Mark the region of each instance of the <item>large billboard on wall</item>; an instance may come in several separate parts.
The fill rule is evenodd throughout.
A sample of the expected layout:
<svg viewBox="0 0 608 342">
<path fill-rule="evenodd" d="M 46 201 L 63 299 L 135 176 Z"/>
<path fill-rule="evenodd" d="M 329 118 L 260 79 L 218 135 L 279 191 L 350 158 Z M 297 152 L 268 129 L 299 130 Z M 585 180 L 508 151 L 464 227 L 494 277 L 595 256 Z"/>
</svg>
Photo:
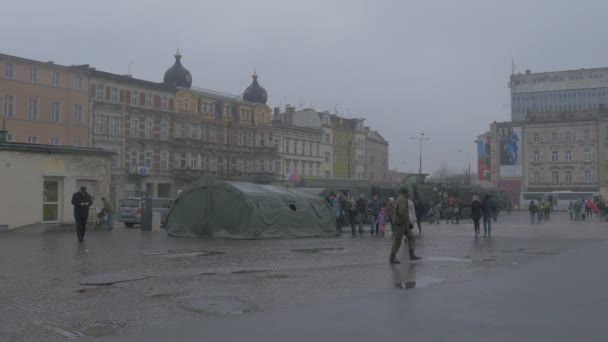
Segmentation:
<svg viewBox="0 0 608 342">
<path fill-rule="evenodd" d="M 491 181 L 491 162 L 489 150 L 490 151 L 489 135 L 484 138 L 477 141 L 478 161 L 478 173 L 479 181 Z"/>
<path fill-rule="evenodd" d="M 521 136 L 521 127 L 499 127 L 497 134 L 497 152 L 499 153 L 500 163 L 500 177 L 522 177 L 522 168 L 520 152 Z"/>
</svg>

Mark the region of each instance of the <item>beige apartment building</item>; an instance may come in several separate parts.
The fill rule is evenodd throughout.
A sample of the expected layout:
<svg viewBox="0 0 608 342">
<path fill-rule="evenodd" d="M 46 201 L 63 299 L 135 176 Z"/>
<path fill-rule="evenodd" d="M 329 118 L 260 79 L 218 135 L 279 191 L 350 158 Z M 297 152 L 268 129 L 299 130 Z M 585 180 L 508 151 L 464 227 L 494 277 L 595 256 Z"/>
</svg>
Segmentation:
<svg viewBox="0 0 608 342">
<path fill-rule="evenodd" d="M 0 101 L 3 105 L 0 109 L 0 116 L 6 123 L 6 128 L 9 132 L 8 140 L 13 142 L 73 146 L 89 146 L 89 125 L 88 95 L 89 83 L 87 73 L 77 67 L 57 65 L 52 62 L 42 62 L 8 55 L 0 53 Z"/>
<path fill-rule="evenodd" d="M 598 135 L 598 120 L 600 116 L 600 110 L 586 110 L 584 111 L 572 112 L 530 113 L 523 128 L 525 156 L 524 163 L 524 182 L 526 191 L 595 191 L 599 190 L 600 169 Z"/>
</svg>

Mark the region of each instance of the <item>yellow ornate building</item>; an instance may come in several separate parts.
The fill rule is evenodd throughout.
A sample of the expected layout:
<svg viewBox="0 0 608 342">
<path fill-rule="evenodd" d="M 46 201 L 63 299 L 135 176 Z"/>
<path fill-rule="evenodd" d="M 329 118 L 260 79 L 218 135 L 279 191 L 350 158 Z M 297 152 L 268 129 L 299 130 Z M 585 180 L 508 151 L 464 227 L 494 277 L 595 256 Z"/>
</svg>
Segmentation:
<svg viewBox="0 0 608 342">
<path fill-rule="evenodd" d="M 266 105 L 267 93 L 258 83 L 258 75 L 254 72 L 252 84 L 240 95 L 231 95 L 206 89 L 191 87 L 192 79 L 189 72 L 181 65 L 181 56 L 177 51 L 175 63 L 165 74 L 164 83 L 177 87 L 174 121 L 173 168 L 178 187 L 184 187 L 196 180 L 207 178 L 216 178 L 257 182 L 268 182 L 272 180 L 276 171 L 278 156 L 271 127 L 271 109 Z"/>
</svg>

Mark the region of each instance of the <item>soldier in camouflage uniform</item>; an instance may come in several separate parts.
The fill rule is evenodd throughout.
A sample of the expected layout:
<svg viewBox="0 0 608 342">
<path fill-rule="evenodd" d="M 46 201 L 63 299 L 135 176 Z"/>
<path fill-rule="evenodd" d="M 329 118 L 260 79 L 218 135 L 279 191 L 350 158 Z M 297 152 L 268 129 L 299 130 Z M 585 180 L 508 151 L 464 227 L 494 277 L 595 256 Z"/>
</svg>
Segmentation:
<svg viewBox="0 0 608 342">
<path fill-rule="evenodd" d="M 420 258 L 414 254 L 415 239 L 412 230 L 413 226 L 413 222 L 411 222 L 409 213 L 408 196 L 408 190 L 405 186 L 401 188 L 401 194 L 396 201 L 393 216 L 393 220 L 394 224 L 393 233 L 394 242 L 391 250 L 390 261 L 391 264 L 398 264 L 401 262 L 395 257 L 401 246 L 404 235 L 407 237 L 409 250 L 409 257 L 410 261 L 419 260 Z"/>
</svg>

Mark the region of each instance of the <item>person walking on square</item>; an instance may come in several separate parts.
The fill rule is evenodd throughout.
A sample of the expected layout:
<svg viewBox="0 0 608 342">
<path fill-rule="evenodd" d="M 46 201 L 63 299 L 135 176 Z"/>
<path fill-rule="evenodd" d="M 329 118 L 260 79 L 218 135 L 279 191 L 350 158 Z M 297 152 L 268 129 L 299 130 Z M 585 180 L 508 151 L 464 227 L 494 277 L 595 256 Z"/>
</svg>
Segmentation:
<svg viewBox="0 0 608 342">
<path fill-rule="evenodd" d="M 79 191 L 73 194 L 72 198 L 71 203 L 74 207 L 74 217 L 76 222 L 77 230 L 77 237 L 80 243 L 84 240 L 86 230 L 86 226 L 89 215 L 89 208 L 93 203 L 91 196 L 87 192 L 86 186 L 81 186 Z"/>
<path fill-rule="evenodd" d="M 475 237 L 478 237 L 480 233 L 480 220 L 482 216 L 482 210 L 481 203 L 480 199 L 478 195 L 474 195 L 472 200 L 471 209 L 471 213 L 474 224 Z"/>
<path fill-rule="evenodd" d="M 534 224 L 535 222 L 537 213 L 539 209 L 534 201 L 535 200 L 531 200 L 529 206 L 529 211 L 531 219 L 531 224 Z"/>
<path fill-rule="evenodd" d="M 586 216 L 587 218 L 591 218 L 593 213 L 593 202 L 590 200 L 592 199 L 587 199 L 586 203 L 585 204 L 586 212 Z"/>
<path fill-rule="evenodd" d="M 412 231 L 413 225 L 409 217 L 408 190 L 404 185 L 400 190 L 401 193 L 399 197 L 396 201 L 393 222 L 395 222 L 395 230 L 393 234 L 393 240 L 394 238 L 389 261 L 392 264 L 398 264 L 401 262 L 395 257 L 400 248 L 405 235 L 407 237 L 409 250 L 409 260 L 411 261 L 420 260 L 421 258 L 415 255 L 414 251 L 415 247 L 415 239 Z"/>
<path fill-rule="evenodd" d="M 373 199 L 367 204 L 367 208 L 370 212 L 371 216 L 371 221 L 370 234 L 374 236 L 374 232 L 378 235 L 379 229 L 379 228 L 376 223 L 378 215 L 380 214 L 381 206 L 381 204 L 379 200 L 377 195 L 373 195 Z"/>
<path fill-rule="evenodd" d="M 111 204 L 109 200 L 108 200 L 104 197 L 102 197 L 101 200 L 103 204 L 103 208 L 102 211 L 106 216 L 107 226 L 108 230 L 112 230 L 113 228 L 113 209 Z"/>
<path fill-rule="evenodd" d="M 484 226 L 484 236 L 491 236 L 491 225 L 494 215 L 495 209 L 496 211 L 496 206 L 494 202 L 487 193 L 482 202 L 482 210 Z"/>
<path fill-rule="evenodd" d="M 356 203 L 354 199 L 349 200 L 348 213 L 349 221 L 350 223 L 352 236 L 356 236 L 356 227 L 359 223 L 357 219 L 358 219 L 358 212 Z"/>
<path fill-rule="evenodd" d="M 414 193 L 414 198 L 413 200 L 415 209 L 415 213 L 417 218 L 416 223 L 418 228 L 419 234 L 422 234 L 421 219 L 424 215 L 425 210 L 424 209 L 424 204 L 420 198 L 419 194 L 417 190 L 415 190 Z"/>
<path fill-rule="evenodd" d="M 394 197 L 390 197 L 386 207 L 386 215 L 388 220 L 391 224 L 391 230 L 394 231 L 394 223 L 392 220 L 392 219 L 394 212 L 395 201 Z"/>
<path fill-rule="evenodd" d="M 359 216 L 358 224 L 359 226 L 358 230 L 359 234 L 363 234 L 364 232 L 363 228 L 363 224 L 365 220 L 367 211 L 367 202 L 365 194 L 361 194 L 359 199 L 356 201 L 357 209 Z"/>
<path fill-rule="evenodd" d="M 338 197 L 333 195 L 328 196 L 331 200 L 331 205 L 332 209 L 334 212 L 336 223 L 336 235 L 340 235 L 342 232 L 342 224 L 341 220 L 342 214 L 342 209 L 340 205 L 340 202 Z"/>
<path fill-rule="evenodd" d="M 379 228 L 379 232 L 383 237 L 385 234 L 385 229 L 388 219 L 387 221 L 386 209 L 384 208 L 382 208 L 378 217 L 376 221 L 377 228 L 378 226 Z"/>
</svg>

